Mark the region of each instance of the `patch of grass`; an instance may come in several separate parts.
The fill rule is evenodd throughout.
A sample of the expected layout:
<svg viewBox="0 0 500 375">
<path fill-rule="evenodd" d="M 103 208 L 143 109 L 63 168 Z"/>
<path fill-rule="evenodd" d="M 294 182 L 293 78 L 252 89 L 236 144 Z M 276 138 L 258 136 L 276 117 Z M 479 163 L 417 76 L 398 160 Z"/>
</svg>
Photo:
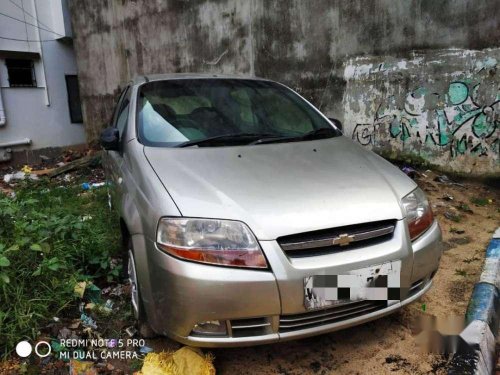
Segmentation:
<svg viewBox="0 0 500 375">
<path fill-rule="evenodd" d="M 474 212 L 470 209 L 469 205 L 463 203 L 458 206 L 458 209 L 464 212 L 468 213 L 472 213 Z"/>
<path fill-rule="evenodd" d="M 478 206 L 484 206 L 488 205 L 488 199 L 484 198 L 473 197 L 470 201 L 474 204 Z"/>
<path fill-rule="evenodd" d="M 65 309 L 77 305 L 72 289 L 77 281 L 104 278 L 109 279 L 118 278 L 121 266 L 112 268 L 110 264 L 110 257 L 119 251 L 120 247 L 118 222 L 114 213 L 108 210 L 106 188 L 83 192 L 79 185 L 61 187 L 47 181 L 35 183 L 26 181 L 16 192 L 16 196 L 13 200 L 0 194 L 0 355 L 7 356 L 21 339 L 35 339 L 39 331 L 52 317 L 57 316 Z"/>
<path fill-rule="evenodd" d="M 131 371 L 134 372 L 138 371 L 142 368 L 143 362 L 142 360 L 138 359 L 132 359 L 129 366 Z"/>
</svg>

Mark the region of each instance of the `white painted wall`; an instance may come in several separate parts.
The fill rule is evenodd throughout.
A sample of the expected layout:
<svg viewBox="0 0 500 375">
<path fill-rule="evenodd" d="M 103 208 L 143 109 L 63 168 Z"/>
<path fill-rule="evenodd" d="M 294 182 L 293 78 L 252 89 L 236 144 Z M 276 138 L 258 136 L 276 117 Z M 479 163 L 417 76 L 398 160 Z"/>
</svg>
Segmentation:
<svg viewBox="0 0 500 375">
<path fill-rule="evenodd" d="M 33 143 L 27 148 L 34 149 L 72 145 L 85 143 L 85 133 L 83 124 L 71 124 L 65 76 L 77 74 L 75 57 L 71 40 L 71 30 L 68 25 L 66 0 L 11 0 L 0 0 L 0 12 L 34 25 L 56 31 L 55 34 L 0 15 L 0 37 L 29 40 L 27 41 L 16 41 L 0 39 L 0 92 L 3 102 L 7 120 L 5 126 L 0 127 L 0 144 L 29 137 Z M 5 63 L 6 51 L 29 52 L 39 53 L 39 58 L 35 60 L 36 88 L 9 87 L 7 71 Z M 51 40 L 39 44 L 38 40 Z M 25 14 L 19 8 L 24 6 Z M 15 6 L 12 2 L 20 6 Z"/>
</svg>

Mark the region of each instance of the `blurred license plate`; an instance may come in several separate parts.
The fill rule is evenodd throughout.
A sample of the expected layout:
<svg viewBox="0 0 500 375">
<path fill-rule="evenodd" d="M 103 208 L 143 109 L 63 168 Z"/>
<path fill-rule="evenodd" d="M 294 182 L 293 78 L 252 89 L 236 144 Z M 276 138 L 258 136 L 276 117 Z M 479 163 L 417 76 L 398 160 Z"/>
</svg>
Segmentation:
<svg viewBox="0 0 500 375">
<path fill-rule="evenodd" d="M 345 274 L 341 275 L 317 275 L 309 276 L 304 278 L 304 305 L 308 310 L 343 304 L 363 300 L 385 300 L 390 302 L 388 303 L 399 301 L 401 261 L 397 260 L 364 268 L 349 271 Z"/>
</svg>

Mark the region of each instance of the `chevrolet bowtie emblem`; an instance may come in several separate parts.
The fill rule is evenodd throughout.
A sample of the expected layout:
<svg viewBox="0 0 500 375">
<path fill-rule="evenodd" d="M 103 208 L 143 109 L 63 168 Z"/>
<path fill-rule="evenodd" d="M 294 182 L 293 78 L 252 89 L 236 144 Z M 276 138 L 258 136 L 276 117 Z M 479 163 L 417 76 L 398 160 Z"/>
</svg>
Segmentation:
<svg viewBox="0 0 500 375">
<path fill-rule="evenodd" d="M 346 234 L 342 234 L 332 240 L 332 244 L 335 245 L 345 246 L 349 244 L 353 241 L 354 241 L 354 236 Z"/>
</svg>

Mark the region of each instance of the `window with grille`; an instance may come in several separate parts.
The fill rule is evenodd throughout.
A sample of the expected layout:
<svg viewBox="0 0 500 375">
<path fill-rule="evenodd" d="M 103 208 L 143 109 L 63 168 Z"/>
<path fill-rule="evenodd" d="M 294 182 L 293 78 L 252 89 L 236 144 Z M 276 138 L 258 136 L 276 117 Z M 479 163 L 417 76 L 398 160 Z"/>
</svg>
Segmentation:
<svg viewBox="0 0 500 375">
<path fill-rule="evenodd" d="M 33 60 L 25 59 L 6 59 L 6 63 L 8 74 L 8 78 L 10 87 L 37 87 L 36 79 Z"/>
</svg>

